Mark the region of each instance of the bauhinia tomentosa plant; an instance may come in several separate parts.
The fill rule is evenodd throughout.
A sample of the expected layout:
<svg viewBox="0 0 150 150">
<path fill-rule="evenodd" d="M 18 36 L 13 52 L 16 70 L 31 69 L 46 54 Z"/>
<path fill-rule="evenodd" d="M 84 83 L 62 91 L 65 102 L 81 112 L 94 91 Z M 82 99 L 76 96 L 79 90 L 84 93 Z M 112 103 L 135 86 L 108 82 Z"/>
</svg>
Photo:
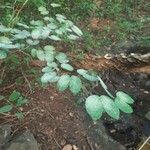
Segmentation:
<svg viewBox="0 0 150 150">
<path fill-rule="evenodd" d="M 79 38 L 83 35 L 82 31 L 69 20 L 64 16 L 60 14 L 56 14 L 55 17 L 49 17 L 49 11 L 45 7 L 42 6 L 38 9 L 44 19 L 40 20 L 32 20 L 29 25 L 24 24 L 20 23 L 17 24 L 18 28 L 8 28 L 1 24 L 0 27 L 0 32 L 4 35 L 0 37 L 0 59 L 6 58 L 10 50 L 17 49 L 22 50 L 27 49 L 31 49 L 31 53 L 32 57 L 36 57 L 40 60 L 46 62 L 46 66 L 42 70 L 43 74 L 41 78 L 41 83 L 45 84 L 57 82 L 57 86 L 60 92 L 68 89 L 75 95 L 79 93 L 82 89 L 82 83 L 81 79 L 83 78 L 87 80 L 92 82 L 96 82 L 100 81 L 101 86 L 104 88 L 108 96 L 103 95 L 101 96 L 96 95 L 92 95 L 87 98 L 85 103 L 86 109 L 88 113 L 94 121 L 98 120 L 102 115 L 103 111 L 113 118 L 118 119 L 120 114 L 120 110 L 126 113 L 132 113 L 133 111 L 129 104 L 131 104 L 135 101 L 128 95 L 121 91 L 117 92 L 115 97 L 107 90 L 107 86 L 104 83 L 101 78 L 94 73 L 83 69 L 77 69 L 76 71 L 77 75 L 75 75 L 75 69 L 69 63 L 69 59 L 65 53 L 59 52 L 56 51 L 54 46 L 50 45 L 41 46 L 41 42 L 47 39 L 56 41 L 60 41 L 66 38 L 71 40 L 75 40 Z M 50 5 L 53 7 L 60 7 L 60 5 L 54 3 Z M 63 73 L 61 72 L 61 68 L 67 72 Z"/>
</svg>

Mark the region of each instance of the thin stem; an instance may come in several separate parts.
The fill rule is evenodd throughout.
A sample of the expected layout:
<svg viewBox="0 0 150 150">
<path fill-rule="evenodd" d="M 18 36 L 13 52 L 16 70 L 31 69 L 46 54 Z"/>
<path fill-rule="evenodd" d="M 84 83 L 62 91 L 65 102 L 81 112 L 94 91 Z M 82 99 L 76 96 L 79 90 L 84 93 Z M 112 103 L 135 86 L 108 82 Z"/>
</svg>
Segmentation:
<svg viewBox="0 0 150 150">
<path fill-rule="evenodd" d="M 114 99 L 115 97 L 109 92 L 107 87 L 105 83 L 103 81 L 100 76 L 97 76 L 99 80 L 101 85 L 105 91 L 110 97 Z"/>
<path fill-rule="evenodd" d="M 26 0 L 18 11 L 16 15 L 12 20 L 9 25 L 9 26 L 13 27 L 14 22 L 19 15 L 22 10 L 26 4 L 29 0 Z"/>
</svg>

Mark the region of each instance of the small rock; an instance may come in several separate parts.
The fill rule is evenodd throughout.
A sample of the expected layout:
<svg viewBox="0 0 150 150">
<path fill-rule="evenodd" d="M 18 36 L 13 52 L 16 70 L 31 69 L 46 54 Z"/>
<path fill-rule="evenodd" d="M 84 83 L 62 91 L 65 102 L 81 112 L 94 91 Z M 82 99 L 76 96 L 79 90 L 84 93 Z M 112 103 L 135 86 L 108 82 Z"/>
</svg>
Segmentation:
<svg viewBox="0 0 150 150">
<path fill-rule="evenodd" d="M 145 86 L 147 87 L 145 88 L 150 88 L 150 81 L 146 81 Z"/>
<path fill-rule="evenodd" d="M 73 146 L 72 148 L 72 145 L 68 144 L 69 145 L 65 145 L 62 150 L 72 150 Z"/>
<path fill-rule="evenodd" d="M 73 150 L 79 150 L 77 146 L 75 145 L 73 145 Z"/>
<path fill-rule="evenodd" d="M 150 110 L 145 116 L 149 121 L 150 119 Z"/>
<path fill-rule="evenodd" d="M 2 145 L 7 142 L 8 139 L 11 133 L 11 125 L 2 125 L 4 126 L 0 126 L 0 145 Z"/>
<path fill-rule="evenodd" d="M 27 131 L 17 137 L 10 142 L 11 143 L 6 144 L 3 150 L 39 150 L 37 142 L 34 137 L 32 133 L 31 134 L 29 130 L 27 130 Z"/>
</svg>

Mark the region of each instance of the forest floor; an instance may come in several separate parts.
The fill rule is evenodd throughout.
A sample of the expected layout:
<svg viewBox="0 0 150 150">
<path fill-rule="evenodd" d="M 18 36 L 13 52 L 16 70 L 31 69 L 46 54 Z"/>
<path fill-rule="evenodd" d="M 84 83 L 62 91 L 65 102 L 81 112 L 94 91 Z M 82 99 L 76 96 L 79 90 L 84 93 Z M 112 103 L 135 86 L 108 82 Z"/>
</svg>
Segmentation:
<svg viewBox="0 0 150 150">
<path fill-rule="evenodd" d="M 103 118 L 95 124 L 94 124 L 85 111 L 83 106 L 84 96 L 73 97 L 69 92 L 58 92 L 55 86 L 49 86 L 44 88 L 40 87 L 37 83 L 33 82 L 35 77 L 33 76 L 26 76 L 27 80 L 31 83 L 31 88 L 27 83 L 25 79 L 23 83 L 18 85 L 15 81 L 18 76 L 19 72 L 14 73 L 13 78 L 11 72 L 7 72 L 6 79 L 9 79 L 9 81 L 3 88 L 0 88 L 1 93 L 4 95 L 8 95 L 14 90 L 21 92 L 24 96 L 28 98 L 30 102 L 25 106 L 20 108 L 21 111 L 24 112 L 24 116 L 23 120 L 19 120 L 15 117 L 10 116 L 2 117 L 0 124 L 4 124 L 8 123 L 13 125 L 13 131 L 12 135 L 15 136 L 24 130 L 29 129 L 34 135 L 38 143 L 41 150 L 58 150 L 63 148 L 67 144 L 74 145 L 74 149 L 77 148 L 80 150 L 91 150 L 91 149 L 95 150 L 106 149 L 104 145 L 101 142 L 99 136 L 100 125 L 101 121 L 105 127 L 106 131 L 112 138 L 120 143 L 128 149 L 130 148 L 133 149 L 139 147 L 139 143 L 143 141 L 150 133 L 149 127 L 150 125 L 150 121 L 144 116 L 149 110 L 150 105 L 149 100 L 150 95 L 149 88 L 146 84 L 150 79 L 149 72 L 150 68 L 148 64 L 145 71 L 145 69 L 141 71 L 143 64 L 135 67 L 129 65 L 127 69 L 123 66 L 117 68 L 118 63 L 109 59 L 101 58 L 95 58 L 100 60 L 96 61 L 93 56 L 88 55 L 82 61 L 78 61 L 73 65 L 77 67 L 82 65 L 86 69 L 87 67 L 91 68 L 92 66 L 97 69 L 102 76 L 110 91 L 115 93 L 115 90 L 121 90 L 126 92 L 130 95 L 134 97 L 135 101 L 134 108 L 134 113 L 131 115 L 122 114 L 119 121 L 115 121 L 111 119 L 107 116 L 103 116 Z M 98 93 L 103 94 L 104 91 L 99 86 L 95 86 L 90 89 L 92 93 Z M 37 61 L 30 63 L 37 67 L 40 63 Z M 10 81 L 10 74 L 12 79 Z M 145 64 L 143 68 L 145 68 Z"/>
</svg>

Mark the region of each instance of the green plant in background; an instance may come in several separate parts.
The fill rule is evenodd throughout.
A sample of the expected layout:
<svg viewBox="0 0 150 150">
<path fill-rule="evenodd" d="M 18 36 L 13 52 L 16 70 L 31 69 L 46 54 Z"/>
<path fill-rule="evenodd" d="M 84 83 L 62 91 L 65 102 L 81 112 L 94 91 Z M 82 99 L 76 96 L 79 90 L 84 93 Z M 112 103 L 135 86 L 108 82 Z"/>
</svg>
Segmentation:
<svg viewBox="0 0 150 150">
<path fill-rule="evenodd" d="M 0 108 L 0 114 L 11 112 L 14 110 L 15 110 L 15 111 L 14 115 L 18 118 L 21 119 L 23 116 L 23 114 L 20 110 L 19 112 L 19 107 L 21 107 L 28 103 L 28 101 L 25 97 L 21 95 L 21 93 L 17 91 L 13 91 L 10 95 L 9 97 L 5 97 L 1 95 L 0 96 L 0 101 L 5 101 L 5 104 L 1 107 Z"/>
<path fill-rule="evenodd" d="M 83 36 L 82 31 L 63 15 L 57 13 L 54 17 L 49 15 L 49 11 L 43 6 L 38 8 L 42 18 L 41 20 L 31 20 L 29 25 L 22 23 L 18 22 L 14 28 L 4 26 L 1 22 L 0 27 L 0 31 L 2 35 L 0 38 L 0 59 L 5 59 L 9 53 L 17 49 L 20 51 L 27 52 L 24 50 L 29 49 L 31 56 L 45 62 L 46 66 L 42 70 L 43 74 L 41 78 L 41 82 L 45 85 L 45 84 L 57 82 L 57 87 L 59 91 L 63 91 L 68 89 L 75 95 L 79 93 L 82 89 L 83 85 L 82 80 L 87 80 L 91 82 L 96 82 L 100 81 L 101 86 L 105 89 L 106 93 L 110 96 L 101 95 L 103 96 L 92 95 L 86 99 L 86 103 L 85 103 L 87 111 L 94 121 L 100 118 L 105 110 L 112 118 L 119 119 L 120 112 L 119 109 L 126 113 L 130 113 L 133 111 L 129 104 L 133 104 L 133 100 L 126 94 L 121 91 L 117 92 L 115 97 L 108 91 L 107 87 L 102 80 L 95 72 L 89 71 L 83 69 L 79 69 L 75 70 L 75 68 L 69 64 L 69 60 L 68 56 L 64 53 L 56 51 L 54 46 L 48 44 L 43 44 L 47 39 L 51 42 L 53 41 L 57 42 L 62 41 L 65 39 L 76 40 Z M 14 103 L 18 107 L 26 103 L 26 99 L 23 98 L 20 93 L 15 91 L 11 95 L 9 99 L 9 103 Z M 13 107 L 11 104 L 2 107 L 1 111 L 7 112 L 11 111 Z M 61 5 L 55 3 L 51 3 L 51 7 L 58 9 Z M 112 100 L 115 99 L 115 101 Z"/>
</svg>

